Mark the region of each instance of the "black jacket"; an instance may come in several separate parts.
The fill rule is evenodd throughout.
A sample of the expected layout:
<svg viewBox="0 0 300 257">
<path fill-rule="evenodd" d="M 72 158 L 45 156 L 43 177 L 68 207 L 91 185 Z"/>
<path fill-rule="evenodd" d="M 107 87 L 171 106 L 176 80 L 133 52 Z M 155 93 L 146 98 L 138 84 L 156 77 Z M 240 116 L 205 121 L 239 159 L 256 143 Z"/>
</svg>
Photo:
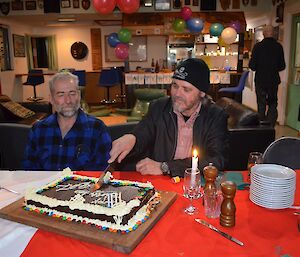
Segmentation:
<svg viewBox="0 0 300 257">
<path fill-rule="evenodd" d="M 152 102 L 149 107 L 149 110 L 145 118 L 138 124 L 133 133 L 136 137 L 136 143 L 133 152 L 143 158 L 146 156 L 156 161 L 168 163 L 172 176 L 183 176 L 185 168 L 191 167 L 191 158 L 180 160 L 173 160 L 175 154 L 177 141 L 177 116 L 173 111 L 171 98 L 167 97 Z M 193 146 L 200 150 L 198 166 L 201 172 L 204 167 L 211 162 L 220 170 L 224 169 L 227 159 L 226 154 L 228 151 L 228 136 L 227 121 L 228 115 L 222 109 L 205 98 L 203 102 L 198 116 L 195 121 L 193 131 Z"/>
<path fill-rule="evenodd" d="M 277 42 L 274 38 L 265 38 L 260 42 L 256 43 L 252 51 L 252 56 L 249 62 L 249 67 L 254 71 L 256 71 L 255 76 L 255 83 L 269 85 L 277 85 L 281 82 L 280 80 L 279 71 L 285 70 L 286 64 L 285 66 L 284 53 L 281 44 Z"/>
</svg>

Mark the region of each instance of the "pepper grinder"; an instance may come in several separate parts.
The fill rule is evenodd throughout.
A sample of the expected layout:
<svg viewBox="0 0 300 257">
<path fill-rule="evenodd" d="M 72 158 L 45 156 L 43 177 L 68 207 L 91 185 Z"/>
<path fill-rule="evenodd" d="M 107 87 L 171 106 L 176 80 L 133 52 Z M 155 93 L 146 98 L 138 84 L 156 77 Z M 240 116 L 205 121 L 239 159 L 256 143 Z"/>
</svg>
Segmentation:
<svg viewBox="0 0 300 257">
<path fill-rule="evenodd" d="M 235 194 L 236 192 L 236 185 L 234 182 L 230 181 L 226 181 L 222 183 L 221 184 L 221 188 L 223 196 L 223 201 L 221 205 L 220 224 L 221 225 L 225 227 L 231 227 L 235 226 L 235 219 L 236 207 L 234 201 Z"/>
<path fill-rule="evenodd" d="M 209 191 L 216 192 L 216 187 L 215 182 L 218 172 L 217 168 L 211 163 L 209 163 L 209 165 L 205 167 L 204 168 L 203 170 L 205 179 L 206 181 L 204 188 L 204 191 Z"/>
</svg>

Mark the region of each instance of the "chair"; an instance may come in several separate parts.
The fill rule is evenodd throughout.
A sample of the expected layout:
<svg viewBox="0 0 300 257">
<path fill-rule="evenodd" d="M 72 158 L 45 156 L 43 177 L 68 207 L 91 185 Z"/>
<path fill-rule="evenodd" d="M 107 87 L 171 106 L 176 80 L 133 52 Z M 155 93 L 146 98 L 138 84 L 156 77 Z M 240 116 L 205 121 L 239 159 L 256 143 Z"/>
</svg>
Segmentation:
<svg viewBox="0 0 300 257">
<path fill-rule="evenodd" d="M 242 74 L 238 84 L 236 87 L 228 87 L 222 88 L 218 90 L 218 93 L 230 93 L 234 94 L 234 96 L 233 98 L 239 102 L 242 102 L 242 94 L 241 94 L 244 89 L 249 73 L 249 70 L 245 71 Z"/>
<path fill-rule="evenodd" d="M 300 169 L 300 138 L 292 137 L 283 137 L 276 140 L 268 146 L 263 155 L 263 163 L 269 163 L 282 165 L 294 169 Z"/>
<path fill-rule="evenodd" d="M 78 77 L 79 81 L 79 87 L 84 87 L 86 84 L 86 71 L 84 70 L 74 70 L 72 73 Z"/>
<path fill-rule="evenodd" d="M 27 80 L 23 85 L 29 85 L 33 86 L 34 94 L 34 96 L 28 98 L 27 100 L 32 101 L 39 101 L 43 99 L 43 97 L 37 97 L 36 92 L 36 86 L 44 83 L 44 79 L 43 70 L 32 69 L 30 70 L 28 75 Z"/>
<path fill-rule="evenodd" d="M 77 76 L 79 81 L 79 86 L 81 93 L 81 108 L 87 112 L 89 111 L 89 107 L 84 98 L 85 97 L 85 93 L 86 77 L 86 71 L 84 70 L 74 70 L 73 69 L 72 74 Z"/>
<path fill-rule="evenodd" d="M 5 170 L 21 170 L 22 166 L 21 162 L 22 162 L 28 138 L 29 132 L 32 126 L 30 125 L 11 123 L 0 123 L 0 169 Z"/>
<path fill-rule="evenodd" d="M 166 90 L 162 89 L 150 88 L 139 88 L 134 90 L 134 94 L 136 98 L 136 102 L 133 108 L 131 113 L 131 117 L 139 118 L 138 119 L 138 120 L 142 119 L 142 117 L 146 115 L 151 101 L 166 96 Z"/>
<path fill-rule="evenodd" d="M 106 98 L 101 101 L 101 103 L 106 104 L 112 104 L 116 103 L 116 100 L 114 99 L 110 99 L 110 87 L 121 85 L 122 87 L 122 82 L 120 74 L 120 70 L 116 68 L 111 68 L 109 69 L 103 69 L 100 74 L 99 79 L 99 83 L 97 84 L 101 87 L 105 87 L 106 89 Z"/>
</svg>

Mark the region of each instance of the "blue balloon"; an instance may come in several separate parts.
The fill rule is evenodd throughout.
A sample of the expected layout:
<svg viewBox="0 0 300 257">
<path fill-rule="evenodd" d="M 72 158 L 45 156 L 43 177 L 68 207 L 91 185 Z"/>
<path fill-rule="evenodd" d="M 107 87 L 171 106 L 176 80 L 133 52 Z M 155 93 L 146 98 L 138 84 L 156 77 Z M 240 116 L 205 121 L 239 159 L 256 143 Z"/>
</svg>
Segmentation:
<svg viewBox="0 0 300 257">
<path fill-rule="evenodd" d="M 193 33 L 200 33 L 202 30 L 204 26 L 204 21 L 200 18 L 194 18 L 190 19 L 186 21 L 188 30 Z"/>
<path fill-rule="evenodd" d="M 108 43 L 111 47 L 115 47 L 120 43 L 121 43 L 119 39 L 118 38 L 118 34 L 116 33 L 111 33 L 110 35 L 109 33 L 108 39 Z"/>
</svg>

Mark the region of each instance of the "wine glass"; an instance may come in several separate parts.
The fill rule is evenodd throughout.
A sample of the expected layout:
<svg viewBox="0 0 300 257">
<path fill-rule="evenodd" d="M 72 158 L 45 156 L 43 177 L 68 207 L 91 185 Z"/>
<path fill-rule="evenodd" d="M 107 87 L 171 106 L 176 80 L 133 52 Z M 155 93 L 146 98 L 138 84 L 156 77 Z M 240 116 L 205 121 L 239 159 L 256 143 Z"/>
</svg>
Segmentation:
<svg viewBox="0 0 300 257">
<path fill-rule="evenodd" d="M 262 155 L 262 153 L 260 152 L 250 152 L 248 160 L 248 166 L 247 164 L 248 172 L 248 180 L 250 183 L 251 169 L 254 165 L 259 164 L 263 162 Z"/>
<path fill-rule="evenodd" d="M 194 170 L 190 169 L 192 168 L 188 168 L 185 170 L 184 177 L 184 183 L 183 187 L 184 191 L 183 196 L 189 199 L 190 200 L 189 205 L 184 210 L 184 212 L 190 215 L 195 215 L 198 211 L 198 210 L 193 204 L 193 199 L 197 199 L 202 196 L 200 191 L 201 185 L 201 181 L 200 172 L 198 169 Z"/>
</svg>

